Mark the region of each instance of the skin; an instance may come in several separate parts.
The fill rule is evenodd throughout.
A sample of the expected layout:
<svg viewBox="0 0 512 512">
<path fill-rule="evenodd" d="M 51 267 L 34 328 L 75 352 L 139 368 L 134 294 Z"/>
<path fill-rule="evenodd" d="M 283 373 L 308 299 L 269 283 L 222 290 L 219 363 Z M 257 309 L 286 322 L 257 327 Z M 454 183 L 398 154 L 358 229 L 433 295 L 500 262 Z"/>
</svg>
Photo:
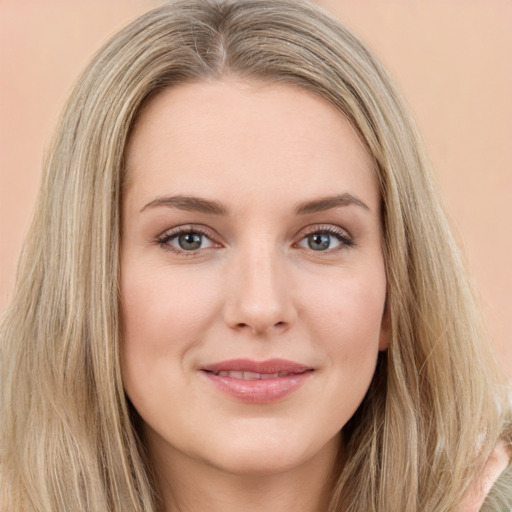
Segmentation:
<svg viewBox="0 0 512 512">
<path fill-rule="evenodd" d="M 501 474 L 506 468 L 510 462 L 511 454 L 510 446 L 507 446 L 504 441 L 499 441 L 493 453 L 481 473 L 480 477 L 467 494 L 464 499 L 460 507 L 458 512 L 478 512 L 484 503 L 486 497 L 489 492 L 498 479 Z"/>
<path fill-rule="evenodd" d="M 379 350 L 386 350 L 389 334 L 385 310 L 386 280 L 381 244 L 380 196 L 372 162 L 360 140 L 345 118 L 325 101 L 308 92 L 286 85 L 227 80 L 180 85 L 159 93 L 145 107 L 137 121 L 127 149 L 128 182 L 123 196 L 121 265 L 122 371 L 126 392 L 142 418 L 150 455 L 156 467 L 166 511 L 325 511 L 337 452 L 343 450 L 340 431 L 361 403 L 373 376 Z M 217 389 L 200 369 L 205 365 L 234 358 L 245 358 L 258 361 L 281 357 L 313 368 L 304 384 L 292 394 L 271 403 L 258 404 L 243 402 Z M 161 198 L 191 196 L 223 203 L 225 215 L 176 207 Z M 297 204 L 345 194 L 357 199 L 319 210 L 297 213 Z M 202 232 L 199 249 L 180 251 L 179 227 Z M 314 234 L 326 234 L 324 246 L 310 245 Z"/>
</svg>

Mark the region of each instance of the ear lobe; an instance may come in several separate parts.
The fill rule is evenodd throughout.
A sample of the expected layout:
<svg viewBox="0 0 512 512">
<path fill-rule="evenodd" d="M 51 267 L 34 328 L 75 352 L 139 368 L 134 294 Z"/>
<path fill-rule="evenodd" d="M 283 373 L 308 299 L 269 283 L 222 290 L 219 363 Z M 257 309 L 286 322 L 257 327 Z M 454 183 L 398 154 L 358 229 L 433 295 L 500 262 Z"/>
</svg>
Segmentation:
<svg viewBox="0 0 512 512">
<path fill-rule="evenodd" d="M 379 346 L 378 344 L 379 351 L 384 351 L 388 349 L 390 341 L 391 335 L 391 322 L 390 318 L 389 309 L 386 301 L 385 307 L 382 318 L 380 334 L 379 339 Z"/>
</svg>

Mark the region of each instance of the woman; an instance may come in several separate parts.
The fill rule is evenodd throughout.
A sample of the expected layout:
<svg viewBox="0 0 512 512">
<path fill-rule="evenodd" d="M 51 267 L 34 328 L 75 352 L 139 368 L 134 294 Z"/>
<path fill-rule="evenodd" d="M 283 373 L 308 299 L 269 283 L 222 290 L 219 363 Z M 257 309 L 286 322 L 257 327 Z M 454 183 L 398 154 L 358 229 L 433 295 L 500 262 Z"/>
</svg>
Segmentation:
<svg viewBox="0 0 512 512">
<path fill-rule="evenodd" d="M 2 348 L 2 412 L 5 424 L 2 441 L 3 511 L 112 510 L 181 510 L 426 511 L 508 510 L 510 506 L 510 411 L 459 256 L 438 201 L 411 118 L 382 67 L 357 39 L 315 6 L 297 1 L 246 0 L 225 2 L 175 1 L 140 18 L 105 45 L 81 78 L 64 112 L 49 159 L 35 218 L 24 250 L 15 296 L 5 320 Z"/>
</svg>

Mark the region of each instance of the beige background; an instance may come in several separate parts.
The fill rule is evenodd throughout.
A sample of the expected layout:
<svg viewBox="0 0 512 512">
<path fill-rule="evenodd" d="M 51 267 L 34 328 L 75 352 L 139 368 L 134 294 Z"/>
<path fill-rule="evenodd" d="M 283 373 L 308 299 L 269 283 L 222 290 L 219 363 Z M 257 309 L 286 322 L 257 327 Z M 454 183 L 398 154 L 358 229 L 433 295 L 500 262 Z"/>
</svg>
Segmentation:
<svg viewBox="0 0 512 512">
<path fill-rule="evenodd" d="M 391 71 L 416 115 L 430 152 L 447 206 L 470 264 L 500 359 L 512 377 L 512 29 L 512 0 L 355 0 L 345 1 L 319 0 L 365 40 Z M 40 163 L 62 104 L 76 76 L 99 46 L 114 32 L 140 13 L 163 2 L 156 0 L 0 0 L 0 310 L 4 307 L 12 290 L 16 260 L 31 214 L 40 176 Z"/>
</svg>

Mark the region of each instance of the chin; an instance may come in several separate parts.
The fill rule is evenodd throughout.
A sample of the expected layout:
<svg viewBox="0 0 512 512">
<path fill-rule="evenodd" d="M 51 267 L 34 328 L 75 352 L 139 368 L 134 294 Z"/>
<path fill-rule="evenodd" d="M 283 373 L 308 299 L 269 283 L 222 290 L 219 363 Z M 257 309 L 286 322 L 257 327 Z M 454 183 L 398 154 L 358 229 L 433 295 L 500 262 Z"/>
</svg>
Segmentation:
<svg viewBox="0 0 512 512">
<path fill-rule="evenodd" d="M 262 476 L 286 473 L 302 466 L 308 466 L 320 457 L 335 458 L 338 448 L 340 435 L 337 435 L 323 444 L 317 439 L 311 441 L 295 438 L 291 435 L 283 436 L 282 433 L 275 435 L 267 431 L 264 436 L 260 434 L 251 438 L 232 440 L 219 444 L 223 448 L 218 452 L 210 453 L 209 462 L 212 465 L 225 472 L 242 476 Z"/>
</svg>

